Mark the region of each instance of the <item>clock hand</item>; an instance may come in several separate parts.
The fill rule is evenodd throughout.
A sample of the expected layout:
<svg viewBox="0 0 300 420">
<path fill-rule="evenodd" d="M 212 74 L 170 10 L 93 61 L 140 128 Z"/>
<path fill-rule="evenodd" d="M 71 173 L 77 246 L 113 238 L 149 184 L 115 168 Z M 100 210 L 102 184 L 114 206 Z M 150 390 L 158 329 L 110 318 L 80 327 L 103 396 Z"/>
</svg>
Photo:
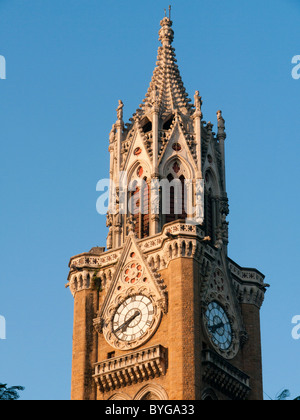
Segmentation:
<svg viewBox="0 0 300 420">
<path fill-rule="evenodd" d="M 211 326 L 209 326 L 210 331 L 214 334 L 218 329 L 223 327 L 225 326 L 223 322 L 220 322 L 219 324 Z"/>
<path fill-rule="evenodd" d="M 134 315 L 130 317 L 127 321 L 116 330 L 115 329 L 114 333 L 120 332 L 118 331 L 122 330 L 122 332 L 125 332 L 131 322 L 138 316 L 139 316 L 140 312 L 136 311 Z"/>
<path fill-rule="evenodd" d="M 138 316 L 139 316 L 140 313 L 137 310 L 134 315 L 128 320 L 123 324 L 122 328 L 122 332 L 125 332 L 133 320 Z"/>
</svg>

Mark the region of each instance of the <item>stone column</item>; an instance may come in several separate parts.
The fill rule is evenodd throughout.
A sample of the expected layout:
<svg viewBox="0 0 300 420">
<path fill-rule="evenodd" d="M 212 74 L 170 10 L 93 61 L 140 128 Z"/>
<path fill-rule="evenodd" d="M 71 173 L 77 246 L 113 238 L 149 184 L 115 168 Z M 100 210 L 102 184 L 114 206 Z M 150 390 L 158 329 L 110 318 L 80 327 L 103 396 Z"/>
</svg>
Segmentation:
<svg viewBox="0 0 300 420">
<path fill-rule="evenodd" d="M 225 160 L 225 141 L 226 137 L 225 128 L 225 121 L 223 117 L 222 116 L 222 111 L 218 111 L 217 113 L 218 125 L 218 132 L 217 137 L 219 141 L 220 150 L 222 163 L 222 167 L 223 187 L 223 192 L 226 193 L 226 181 Z"/>
<path fill-rule="evenodd" d="M 122 142 L 123 130 L 124 126 L 123 117 L 123 109 L 124 105 L 122 101 L 120 100 L 119 99 L 119 104 L 117 110 L 117 121 L 115 125 L 116 131 L 117 151 L 117 166 L 116 171 L 119 175 L 119 173 L 121 169 L 121 160 Z M 117 186 L 119 183 L 119 179 L 116 179 L 117 183 Z M 119 178 L 119 176 L 116 177 Z"/>
<path fill-rule="evenodd" d="M 152 116 L 153 118 L 152 124 L 153 148 L 153 154 L 152 175 L 155 177 L 159 176 L 158 175 L 158 156 L 159 150 L 158 152 L 159 141 L 158 122 L 159 114 L 159 110 L 156 104 L 155 104 L 153 108 Z"/>
<path fill-rule="evenodd" d="M 196 109 L 194 115 L 193 113 L 194 125 L 194 129 L 196 145 L 197 164 L 198 168 L 197 179 L 203 179 L 202 168 L 202 122 L 201 124 L 202 117 L 202 113 L 201 109 L 202 103 L 201 97 L 199 95 L 199 91 L 196 91 L 194 98 L 195 98 L 195 107 Z"/>
</svg>

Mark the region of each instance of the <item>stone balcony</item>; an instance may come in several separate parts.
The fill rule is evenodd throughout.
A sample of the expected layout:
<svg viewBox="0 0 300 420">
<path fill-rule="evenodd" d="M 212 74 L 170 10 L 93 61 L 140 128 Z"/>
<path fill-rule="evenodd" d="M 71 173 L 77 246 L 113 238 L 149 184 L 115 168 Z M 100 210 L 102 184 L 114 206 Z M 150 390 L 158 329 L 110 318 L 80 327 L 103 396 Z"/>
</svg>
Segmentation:
<svg viewBox="0 0 300 420">
<path fill-rule="evenodd" d="M 135 352 L 101 362 L 95 364 L 95 373 L 93 376 L 101 392 L 106 392 L 159 377 L 160 375 L 165 375 L 167 368 L 167 350 L 159 345 L 152 347 L 139 350 Z"/>
<path fill-rule="evenodd" d="M 206 383 L 222 392 L 222 393 L 226 395 L 232 400 L 245 400 L 250 390 L 250 377 L 243 372 L 224 359 L 216 353 L 210 350 L 204 350 L 202 353 L 203 379 Z"/>
</svg>

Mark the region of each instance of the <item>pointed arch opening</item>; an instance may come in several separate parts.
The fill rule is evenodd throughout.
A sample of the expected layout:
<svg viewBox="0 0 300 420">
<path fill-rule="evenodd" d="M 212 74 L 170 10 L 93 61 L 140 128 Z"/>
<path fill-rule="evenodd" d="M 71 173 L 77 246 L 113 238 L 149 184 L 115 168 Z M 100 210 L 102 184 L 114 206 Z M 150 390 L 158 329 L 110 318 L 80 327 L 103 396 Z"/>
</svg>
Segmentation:
<svg viewBox="0 0 300 420">
<path fill-rule="evenodd" d="M 133 217 L 134 227 L 134 231 L 138 239 L 142 239 L 148 237 L 150 233 L 150 188 L 148 179 L 145 177 L 140 181 L 142 182 L 135 181 L 131 192 L 129 198 L 129 211 Z"/>
<path fill-rule="evenodd" d="M 204 225 L 206 236 L 210 237 L 213 244 L 216 240 L 216 230 L 219 223 L 218 218 L 217 197 L 219 196 L 218 191 L 219 193 L 218 185 L 216 179 L 215 173 L 210 169 L 205 172 L 205 191 L 204 202 L 205 210 L 204 221 Z"/>
<path fill-rule="evenodd" d="M 206 235 L 210 237 L 211 238 L 213 238 L 214 229 L 213 216 L 213 196 L 211 188 L 210 189 L 205 191 L 205 225 Z"/>
<path fill-rule="evenodd" d="M 136 395 L 133 400 L 159 400 L 163 400 L 167 401 L 169 399 L 165 389 L 158 385 L 153 384 L 151 385 L 147 385 L 140 390 Z"/>
<path fill-rule="evenodd" d="M 186 208 L 186 199 L 185 178 L 182 174 L 177 180 L 171 173 L 167 177 L 168 181 L 173 185 L 170 186 L 169 207 L 169 212 L 165 216 L 166 223 L 169 223 L 179 219 L 187 219 L 187 214 L 185 210 Z M 180 182 L 180 188 L 174 186 L 174 182 Z"/>
<path fill-rule="evenodd" d="M 111 396 L 108 400 L 112 400 L 111 401 L 115 400 L 119 401 L 126 400 L 131 400 L 131 399 L 127 394 L 123 393 L 115 393 L 115 394 Z"/>
</svg>

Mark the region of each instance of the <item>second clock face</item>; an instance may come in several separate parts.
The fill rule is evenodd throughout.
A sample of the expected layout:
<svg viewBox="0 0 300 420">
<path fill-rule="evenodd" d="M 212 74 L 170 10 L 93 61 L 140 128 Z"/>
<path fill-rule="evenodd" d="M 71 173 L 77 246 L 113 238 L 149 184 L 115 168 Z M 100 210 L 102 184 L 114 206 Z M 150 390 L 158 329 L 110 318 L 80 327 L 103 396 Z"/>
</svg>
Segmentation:
<svg viewBox="0 0 300 420">
<path fill-rule="evenodd" d="M 232 331 L 231 324 L 227 315 L 224 309 L 216 302 L 211 302 L 208 306 L 207 310 L 205 314 L 206 322 L 207 329 L 211 339 L 216 346 L 221 350 L 228 350 L 232 343 Z"/>
<path fill-rule="evenodd" d="M 155 309 L 152 302 L 148 297 L 141 295 L 133 296 L 125 300 L 119 307 L 114 315 L 112 329 L 114 334 L 120 341 L 128 343 L 136 341 L 142 338 L 147 332 L 152 325 L 154 320 Z"/>
</svg>

